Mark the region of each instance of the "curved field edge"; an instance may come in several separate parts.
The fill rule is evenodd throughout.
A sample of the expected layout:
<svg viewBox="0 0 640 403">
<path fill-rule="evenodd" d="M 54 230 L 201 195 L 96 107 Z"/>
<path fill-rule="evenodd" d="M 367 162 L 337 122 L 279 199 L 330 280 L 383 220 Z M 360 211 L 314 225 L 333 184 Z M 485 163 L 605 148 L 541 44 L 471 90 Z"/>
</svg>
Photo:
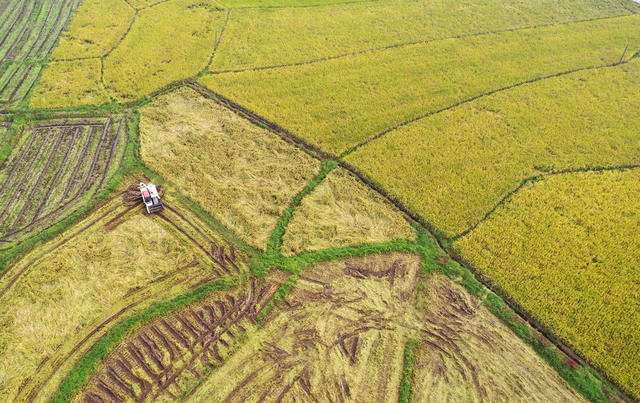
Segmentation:
<svg viewBox="0 0 640 403">
<path fill-rule="evenodd" d="M 332 171 L 322 183 L 302 201 L 289 225 L 283 239 L 282 252 L 286 257 L 304 252 L 342 246 L 359 245 L 368 243 L 383 242 L 395 239 L 408 239 L 415 240 L 415 232 L 404 214 L 382 196 L 360 181 L 356 176 L 342 168 Z"/>
<path fill-rule="evenodd" d="M 425 222 L 378 184 L 368 178 L 351 165 L 323 152 L 274 123 L 259 116 L 253 112 L 214 92 L 195 82 L 188 82 L 184 84 L 197 90 L 205 96 L 213 99 L 259 126 L 267 128 L 284 139 L 298 146 L 313 156 L 327 158 L 326 164 L 331 161 L 353 173 L 366 184 L 392 202 L 397 208 L 405 213 L 417 226 L 422 225 L 430 230 L 429 224 Z M 361 256 L 388 251 L 413 251 L 416 244 L 405 240 L 400 240 L 385 243 L 365 245 L 358 247 L 333 248 L 286 258 L 273 253 L 254 257 L 253 274 L 261 274 L 268 270 L 270 266 L 288 267 L 290 271 L 298 272 L 308 265 L 318 262 L 354 256 Z M 547 331 L 545 327 L 533 320 L 515 304 L 507 302 L 508 309 L 513 320 L 520 320 L 521 316 L 531 325 L 535 332 L 540 332 L 559 347 L 564 352 L 577 361 L 586 366 L 585 360 L 575 354 L 565 346 L 551 333 Z M 575 388 L 581 391 L 588 390 L 584 395 L 596 400 L 593 396 L 602 396 L 602 389 L 598 386 L 593 386 L 594 381 L 597 384 L 610 382 L 616 384 L 610 380 L 606 381 L 604 376 L 590 369 L 589 375 L 579 375 L 581 386 Z M 435 236 L 437 247 L 451 253 L 450 246 L 447 239 L 442 239 L 436 231 Z M 558 359 L 548 352 L 544 351 L 543 343 L 538 348 L 540 354 L 548 361 Z M 565 366 L 563 377 L 572 377 L 576 374 L 560 360 L 554 365 Z M 462 261 L 454 261 L 450 263 L 459 268 L 473 277 L 472 273 Z M 481 286 L 491 290 L 489 284 L 483 281 Z M 495 313 L 502 319 L 500 309 L 495 309 Z M 616 390 L 611 386 L 607 386 L 606 390 Z M 474 282 L 480 284 L 474 277 Z M 495 295 L 504 304 L 501 298 Z"/>
<path fill-rule="evenodd" d="M 257 248 L 264 249 L 271 230 L 282 212 L 294 196 L 319 170 L 319 161 L 264 129 L 255 125 L 212 100 L 186 86 L 159 98 L 141 108 L 140 132 L 141 156 L 144 163 L 178 188 L 187 196 L 197 201 L 213 216 L 230 228 L 240 237 Z"/>
<path fill-rule="evenodd" d="M 276 227 L 270 240 L 270 249 L 252 262 L 252 273 L 257 276 L 265 276 L 273 266 L 292 273 L 290 280 L 284 283 L 276 293 L 272 301 L 260 312 L 259 317 L 264 318 L 277 301 L 285 297 L 294 286 L 300 274 L 307 268 L 317 263 L 352 257 L 356 257 L 393 252 L 404 252 L 416 254 L 422 257 L 422 272 L 426 275 L 441 273 L 462 285 L 471 294 L 481 299 L 486 307 L 541 356 L 573 387 L 584 396 L 593 401 L 605 401 L 614 400 L 611 396 L 617 396 L 615 389 L 607 385 L 605 381 L 588 367 L 576 365 L 519 317 L 507 306 L 501 298 L 479 283 L 471 272 L 448 258 L 427 233 L 421 231 L 417 241 L 402 240 L 354 247 L 332 248 L 320 251 L 307 253 L 287 258 L 278 255 L 277 249 L 282 227 L 288 222 L 287 215 L 283 215 L 282 224 Z M 199 301 L 217 290 L 227 290 L 245 281 L 247 277 L 231 276 L 206 284 L 191 292 L 182 295 L 166 302 L 158 304 L 137 315 L 130 317 L 113 328 L 106 336 L 99 340 L 62 383 L 53 399 L 54 403 L 68 401 L 86 385 L 91 376 L 96 373 L 99 364 L 116 344 L 136 329 L 161 315 L 166 315 L 194 302 Z M 290 207 L 292 213 L 306 193 L 310 192 L 332 168 L 334 164 L 324 163 L 322 172 L 302 191 L 302 195 L 296 198 Z"/>
</svg>

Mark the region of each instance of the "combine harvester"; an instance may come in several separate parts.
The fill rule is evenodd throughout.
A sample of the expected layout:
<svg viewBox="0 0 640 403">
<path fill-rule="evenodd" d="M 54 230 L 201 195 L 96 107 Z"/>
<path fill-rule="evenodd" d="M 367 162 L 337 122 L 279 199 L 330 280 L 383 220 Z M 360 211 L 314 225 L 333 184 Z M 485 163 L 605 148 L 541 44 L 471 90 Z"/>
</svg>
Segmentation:
<svg viewBox="0 0 640 403">
<path fill-rule="evenodd" d="M 155 185 L 153 184 L 145 185 L 147 184 L 140 182 L 140 190 L 143 202 L 145 206 L 148 213 L 150 214 L 157 211 L 161 210 L 163 207 L 159 194 Z"/>
</svg>

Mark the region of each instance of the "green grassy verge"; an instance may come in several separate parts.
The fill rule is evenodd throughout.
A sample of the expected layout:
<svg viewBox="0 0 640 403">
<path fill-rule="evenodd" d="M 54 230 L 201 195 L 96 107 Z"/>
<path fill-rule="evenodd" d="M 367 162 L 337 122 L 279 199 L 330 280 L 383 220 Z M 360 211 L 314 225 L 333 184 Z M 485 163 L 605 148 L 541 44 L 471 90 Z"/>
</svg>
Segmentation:
<svg viewBox="0 0 640 403">
<path fill-rule="evenodd" d="M 74 368 L 69 375 L 62 383 L 52 400 L 54 403 L 61 402 L 68 402 L 89 380 L 91 375 L 96 372 L 99 364 L 110 352 L 110 348 L 132 331 L 158 317 L 175 311 L 187 305 L 200 301 L 215 291 L 222 291 L 227 290 L 241 283 L 244 279 L 237 276 L 231 276 L 223 279 L 218 279 L 199 287 L 194 290 L 166 302 L 159 303 L 136 315 L 130 317 L 116 326 L 97 342 L 93 347 Z"/>
<path fill-rule="evenodd" d="M 309 182 L 302 191 L 297 194 L 290 204 L 277 221 L 276 226 L 271 235 L 267 243 L 266 256 L 275 258 L 281 256 L 282 240 L 287 226 L 293 217 L 294 211 L 300 204 L 303 198 L 313 190 L 316 186 L 320 184 L 330 171 L 337 167 L 337 162 L 325 160 L 321 162 L 321 168 L 320 173 Z"/>
<path fill-rule="evenodd" d="M 399 403 L 408 403 L 411 401 L 412 393 L 412 387 L 414 376 L 414 367 L 416 360 L 415 354 L 417 349 L 419 346 L 419 342 L 413 338 L 409 338 L 405 345 L 403 370 L 399 393 Z"/>
<path fill-rule="evenodd" d="M 319 263 L 342 259 L 397 252 L 418 254 L 422 257 L 422 274 L 426 276 L 436 273 L 442 274 L 461 284 L 470 293 L 483 300 L 485 306 L 544 359 L 576 390 L 589 400 L 601 402 L 614 401 L 619 392 L 590 368 L 572 363 L 553 345 L 547 343 L 505 303 L 503 299 L 489 290 L 475 278 L 472 272 L 449 258 L 427 231 L 415 224 L 418 236 L 416 241 L 400 240 L 349 247 L 339 247 L 304 253 L 287 258 L 281 254 L 282 238 L 293 215 L 303 198 L 317 186 L 336 165 L 334 161 L 323 161 L 321 170 L 294 199 L 279 219 L 270 236 L 266 252 L 253 257 L 250 262 L 251 274 L 255 276 L 265 276 L 273 266 L 289 272 L 292 276 L 280 286 L 274 297 L 257 316 L 259 324 L 274 306 L 292 290 L 300 275 L 305 269 Z M 197 302 L 216 291 L 227 290 L 247 280 L 247 274 L 241 278 L 237 276 L 215 280 L 167 302 L 157 304 L 123 321 L 101 338 L 91 350 L 70 373 L 60 386 L 54 397 L 53 402 L 69 402 L 86 384 L 101 362 L 115 345 L 136 329 L 162 315 L 167 315 L 189 304 Z M 408 401 L 411 396 L 411 382 L 417 342 L 412 341 L 407 343 L 405 351 L 405 367 L 399 393 L 401 401 Z M 135 167 L 158 179 L 156 174 L 145 168 L 137 157 L 137 114 L 130 122 L 133 144 L 126 155 L 135 155 Z M 205 220 L 209 225 L 216 224 L 210 220 Z M 189 207 L 198 207 L 192 202 Z"/>
</svg>

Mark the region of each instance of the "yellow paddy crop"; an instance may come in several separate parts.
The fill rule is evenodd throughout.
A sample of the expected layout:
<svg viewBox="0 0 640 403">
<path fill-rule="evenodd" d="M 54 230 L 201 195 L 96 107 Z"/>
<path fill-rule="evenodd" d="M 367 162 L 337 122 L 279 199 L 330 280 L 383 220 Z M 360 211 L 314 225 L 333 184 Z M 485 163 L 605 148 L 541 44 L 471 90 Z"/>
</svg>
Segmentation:
<svg viewBox="0 0 640 403">
<path fill-rule="evenodd" d="M 485 278 L 592 363 L 602 369 L 634 396 L 640 398 L 640 274 L 640 238 L 637 233 L 640 223 L 640 169 L 623 171 L 595 172 L 556 175 L 523 188 L 475 229 L 454 244 L 455 250 Z"/>
<path fill-rule="evenodd" d="M 307 196 L 296 210 L 283 238 L 283 254 L 294 255 L 302 252 L 332 247 L 351 246 L 368 243 L 383 242 L 395 239 L 415 239 L 415 232 L 400 212 L 389 202 L 344 169 L 338 169 L 331 172 L 324 181 Z"/>
<path fill-rule="evenodd" d="M 298 136 L 330 153 L 340 154 L 358 143 L 408 120 L 442 109 L 484 93 L 526 81 L 569 70 L 614 63 L 619 60 L 628 43 L 631 50 L 640 47 L 640 15 L 633 16 L 455 39 L 402 47 L 299 66 L 245 72 L 207 75 L 200 79 L 206 86 L 286 128 Z"/>
<path fill-rule="evenodd" d="M 631 13 L 620 4 L 595 0 L 581 1 L 559 1 L 537 0 L 522 2 L 456 0 L 443 2 L 404 0 L 382 0 L 349 4 L 332 4 L 319 7 L 250 8 L 233 10 L 210 69 L 214 71 L 235 70 L 306 62 L 370 49 L 445 38 L 518 28 L 626 15 Z M 239 3 L 231 1 L 222 1 L 227 7 L 236 7 Z"/>
<path fill-rule="evenodd" d="M 134 18 L 135 10 L 128 5 L 125 0 L 85 0 L 75 14 L 70 25 L 62 35 L 59 43 L 51 57 L 54 60 L 98 57 L 102 56 L 115 47 L 127 30 Z"/>
<path fill-rule="evenodd" d="M 104 59 L 104 81 L 107 88 L 117 100 L 130 100 L 146 95 L 174 81 L 193 76 L 206 67 L 215 45 L 216 30 L 221 30 L 225 17 L 225 13 L 216 9 L 214 5 L 198 0 L 178 0 L 159 4 L 151 8 L 140 11 L 130 31 L 115 50 Z"/>
<path fill-rule="evenodd" d="M 84 105 L 99 105 L 109 101 L 109 97 L 100 81 L 101 62 L 99 58 L 91 58 L 82 60 L 51 62 L 44 71 L 38 86 L 31 99 L 31 107 L 36 108 L 49 108 L 64 107 L 69 105 L 69 100 L 73 99 L 76 103 Z"/>
<path fill-rule="evenodd" d="M 346 159 L 446 236 L 453 237 L 475 224 L 509 192 L 514 190 L 523 179 L 551 171 L 590 167 L 638 164 L 639 160 L 640 100 L 637 95 L 640 88 L 640 58 L 624 65 L 582 72 L 540 81 L 489 96 L 418 121 L 390 133 L 357 150 Z"/>
</svg>

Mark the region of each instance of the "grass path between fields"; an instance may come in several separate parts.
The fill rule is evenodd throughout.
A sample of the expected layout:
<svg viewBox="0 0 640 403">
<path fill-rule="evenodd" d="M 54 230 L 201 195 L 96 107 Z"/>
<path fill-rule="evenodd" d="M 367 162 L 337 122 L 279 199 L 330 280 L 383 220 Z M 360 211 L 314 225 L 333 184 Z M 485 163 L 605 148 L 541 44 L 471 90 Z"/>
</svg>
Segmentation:
<svg viewBox="0 0 640 403">
<path fill-rule="evenodd" d="M 497 295 L 480 283 L 470 271 L 448 257 L 447 253 L 438 245 L 437 240 L 418 224 L 414 223 L 418 236 L 416 241 L 400 240 L 347 247 L 337 247 L 285 257 L 281 252 L 283 236 L 301 201 L 315 189 L 338 164 L 330 160 L 322 160 L 320 172 L 294 198 L 281 216 L 272 232 L 265 252 L 254 256 L 250 261 L 251 275 L 258 277 L 267 275 L 270 269 L 277 268 L 291 273 L 290 279 L 281 286 L 272 299 L 258 315 L 258 324 L 276 304 L 290 292 L 305 269 L 319 263 L 342 259 L 395 252 L 413 253 L 422 257 L 422 275 L 427 276 L 434 273 L 441 273 L 464 286 L 468 292 L 483 301 L 484 305 L 542 357 L 576 390 L 592 401 L 611 401 L 610 397 L 618 394 L 615 388 L 608 385 L 606 381 L 589 367 L 582 365 L 572 369 L 567 362 L 567 357 L 554 345 L 550 345 L 542 335 L 521 318 Z M 230 275 L 213 281 L 168 301 L 160 303 L 118 324 L 96 343 L 74 368 L 62 383 L 53 399 L 54 403 L 69 401 L 84 387 L 114 346 L 141 326 L 161 316 L 169 314 L 188 305 L 202 300 L 216 291 L 229 289 L 247 283 L 249 276 Z M 411 388 L 407 386 L 412 373 L 411 345 L 415 350 L 417 342 L 411 341 L 406 354 L 404 371 L 399 396 L 403 401 L 411 401 Z"/>
<path fill-rule="evenodd" d="M 292 273 L 292 277 L 276 295 L 277 301 L 285 296 L 295 283 L 299 274 L 306 268 L 316 263 L 346 258 L 393 252 L 406 252 L 419 254 L 425 259 L 425 273 L 438 271 L 461 283 L 473 294 L 484 299 L 486 305 L 517 334 L 534 348 L 544 358 L 577 390 L 590 400 L 607 401 L 607 396 L 603 394 L 601 385 L 607 385 L 603 377 L 584 364 L 578 372 L 568 368 L 564 356 L 554 347 L 545 349 L 533 333 L 541 332 L 567 354 L 576 357 L 567 347 L 562 345 L 554 336 L 544 331 L 543 327 L 531 322 L 525 315 L 477 280 L 470 270 L 451 258 L 445 251 L 451 240 L 437 238 L 431 235 L 419 218 L 375 184 L 367 180 L 355 169 L 344 162 L 310 145 L 277 125 L 262 118 L 218 94 L 214 93 L 193 80 L 182 80 L 170 84 L 148 97 L 126 104 L 111 104 L 100 108 L 84 107 L 64 108 L 56 110 L 29 110 L 9 115 L 18 126 L 29 120 L 54 116 L 62 112 L 67 116 L 90 116 L 96 113 L 113 112 L 128 112 L 134 119 L 128 119 L 132 142 L 127 146 L 128 164 L 121 168 L 99 200 L 105 200 L 123 180 L 125 176 L 134 172 L 141 172 L 161 182 L 161 178 L 143 165 L 139 158 L 139 142 L 137 136 L 137 108 L 147 104 L 156 96 L 170 92 L 182 86 L 189 86 L 258 125 L 268 129 L 313 156 L 326 159 L 318 176 L 295 198 L 279 220 L 269 240 L 268 250 L 263 254 L 255 256 L 253 262 L 253 275 L 265 275 L 271 267 L 276 266 Z M 281 255 L 282 238 L 297 206 L 308 193 L 310 193 L 335 166 L 341 166 L 354 174 L 370 187 L 388 200 L 413 221 L 421 234 L 417 241 L 402 240 L 351 247 L 332 248 L 286 257 Z M 122 322 L 130 329 L 156 317 L 170 312 L 222 288 L 212 283 L 160 306 L 154 315 L 141 317 L 133 322 Z M 3 256 L 0 262 L 0 271 L 27 250 L 59 233 L 88 214 L 93 209 L 89 207 L 58 225 L 51 228 L 36 239 L 29 240 L 20 251 L 12 251 L 11 256 Z M 76 384 L 81 372 L 88 380 L 87 369 L 81 370 L 79 365 L 60 388 L 59 395 L 68 397 L 71 390 L 78 391 Z M 597 167 L 584 170 L 599 170 L 626 169 L 635 167 Z M 226 288 L 240 284 L 239 278 L 230 282 L 226 280 L 221 280 Z M 111 333 L 104 338 L 112 345 L 123 336 L 111 338 Z M 446 264 L 435 263 L 435 257 L 446 258 Z M 505 197 L 502 204 L 526 183 L 522 183 L 515 191 Z M 99 356 L 88 355 L 89 359 L 99 360 Z M 524 323 L 522 318 L 533 325 L 533 329 Z M 612 386 L 606 386 L 609 391 L 616 391 Z M 537 176 L 524 181 L 536 181 Z M 201 210 L 195 212 L 200 215 L 206 214 Z M 275 301 L 265 309 L 271 309 Z M 231 241 L 237 244 L 237 238 Z"/>
</svg>

